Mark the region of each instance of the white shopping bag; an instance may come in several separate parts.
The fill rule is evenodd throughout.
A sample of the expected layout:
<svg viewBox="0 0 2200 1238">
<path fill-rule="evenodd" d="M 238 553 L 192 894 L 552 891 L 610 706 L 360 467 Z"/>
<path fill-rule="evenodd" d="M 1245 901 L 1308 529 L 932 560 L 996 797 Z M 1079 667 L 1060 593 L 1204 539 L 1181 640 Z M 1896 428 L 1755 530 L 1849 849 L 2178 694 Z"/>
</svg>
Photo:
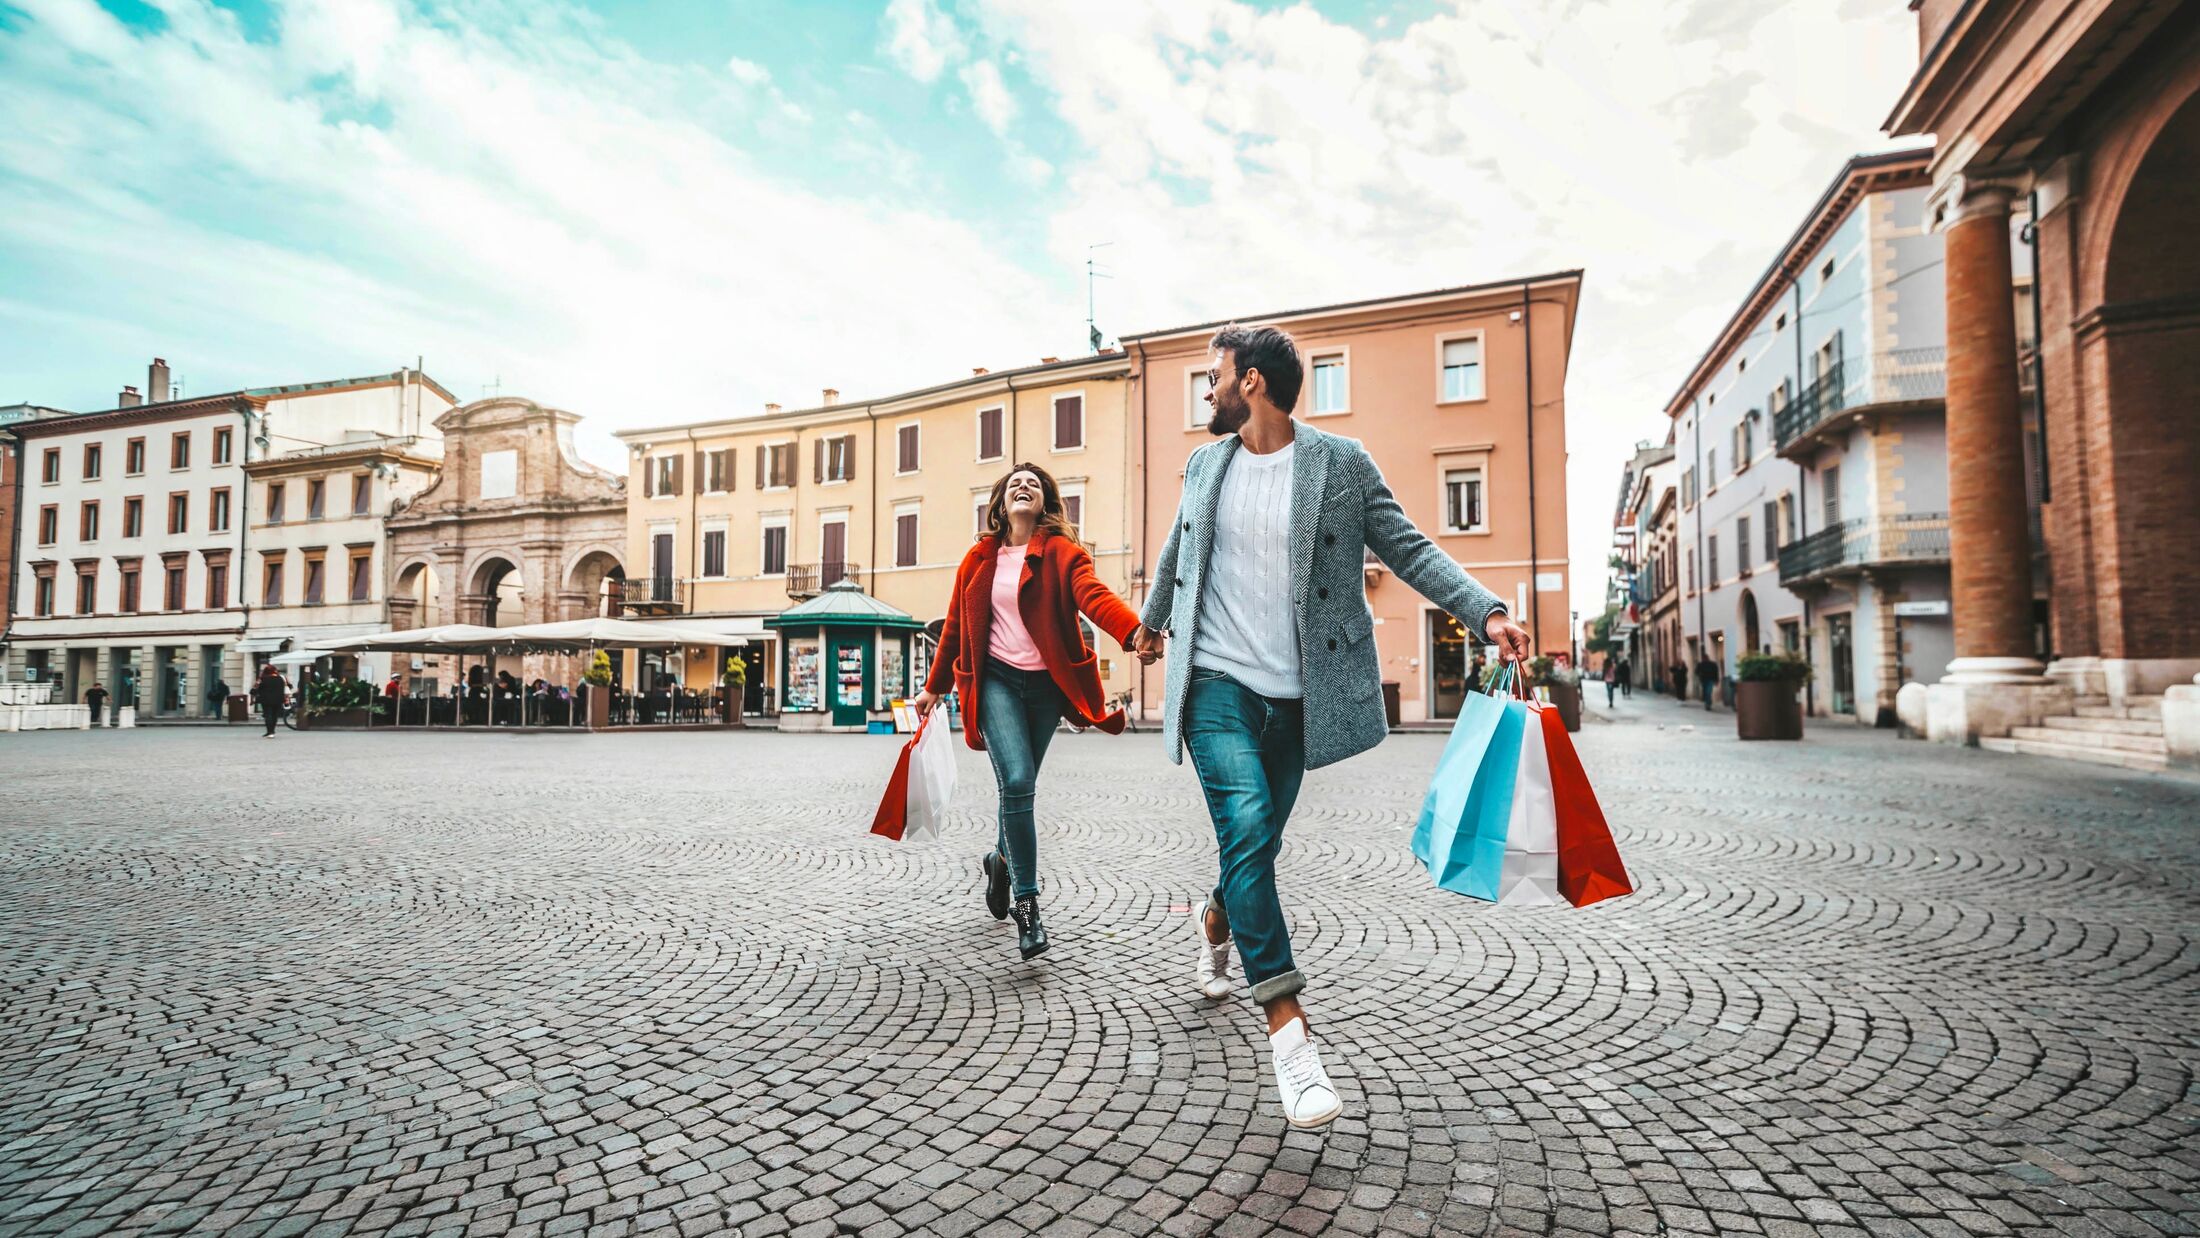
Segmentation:
<svg viewBox="0 0 2200 1238">
<path fill-rule="evenodd" d="M 1552 707 L 1531 701 L 1528 723 L 1523 735 L 1498 890 L 1499 905 L 1568 905 L 1559 888 L 1556 802 L 1539 711 Z"/>
<path fill-rule="evenodd" d="M 908 797 L 905 829 L 902 836 L 905 841 L 939 837 L 941 825 L 949 808 L 957 778 L 952 731 L 944 723 L 940 710 L 936 708 L 914 742 L 908 779 Z"/>
</svg>

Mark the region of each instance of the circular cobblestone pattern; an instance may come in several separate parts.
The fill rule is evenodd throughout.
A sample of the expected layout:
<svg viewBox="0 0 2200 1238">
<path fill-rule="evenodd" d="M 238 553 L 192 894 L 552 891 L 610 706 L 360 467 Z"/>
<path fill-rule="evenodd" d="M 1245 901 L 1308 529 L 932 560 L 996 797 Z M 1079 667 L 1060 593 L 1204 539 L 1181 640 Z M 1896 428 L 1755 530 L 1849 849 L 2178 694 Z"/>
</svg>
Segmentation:
<svg viewBox="0 0 2200 1238">
<path fill-rule="evenodd" d="M 1579 737 L 1639 892 L 1586 910 L 1490 908 L 1433 889 L 1406 842 L 1441 736 L 1411 735 L 1309 778 L 1279 866 L 1311 1018 L 1348 1110 L 1326 1133 L 1288 1132 L 1276 1107 L 1257 1007 L 1198 998 L 1187 909 L 1214 878 L 1212 837 L 1191 771 L 1165 763 L 1156 735 L 1060 737 L 1038 798 L 1051 953 L 1026 965 L 982 907 L 975 858 L 991 838 L 992 782 L 982 754 L 960 751 L 963 797 L 945 842 L 897 846 L 864 833 L 898 741 L 883 737 L 284 734 L 263 743 L 256 728 L 16 735 L 0 746 L 0 1232 L 296 1234 L 1258 1233 L 2191 1234 L 2199 1227 L 2200 784 L 1914 743 L 1827 725 L 1801 744 L 1737 744 L 1730 719 L 1642 701 Z"/>
</svg>

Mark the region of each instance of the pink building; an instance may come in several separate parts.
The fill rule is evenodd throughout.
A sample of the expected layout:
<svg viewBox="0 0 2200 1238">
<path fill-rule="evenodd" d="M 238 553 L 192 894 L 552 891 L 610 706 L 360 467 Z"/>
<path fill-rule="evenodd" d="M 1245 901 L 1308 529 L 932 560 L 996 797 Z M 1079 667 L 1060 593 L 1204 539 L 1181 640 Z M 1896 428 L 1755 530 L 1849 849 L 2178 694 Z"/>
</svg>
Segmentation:
<svg viewBox="0 0 2200 1238">
<path fill-rule="evenodd" d="M 1582 273 L 1576 270 L 1432 292 L 1240 318 L 1285 329 L 1297 339 L 1308 370 L 1296 413 L 1311 424 L 1366 444 L 1407 513 L 1452 557 L 1499 596 L 1536 637 L 1539 650 L 1559 655 L 1569 649 L 1565 389 Z M 1141 449 L 1132 463 L 1134 538 L 1140 556 L 1132 578 L 1133 601 L 1141 604 L 1180 495 L 1185 459 L 1211 437 L 1205 427 L 1206 345 L 1220 321 L 1125 337 L 1133 368 L 1131 441 Z M 1366 575 L 1385 679 L 1397 683 L 1402 721 L 1456 717 L 1477 638 L 1371 560 Z M 1138 706 L 1148 718 L 1159 714 L 1161 677 L 1158 665 L 1139 675 Z"/>
</svg>

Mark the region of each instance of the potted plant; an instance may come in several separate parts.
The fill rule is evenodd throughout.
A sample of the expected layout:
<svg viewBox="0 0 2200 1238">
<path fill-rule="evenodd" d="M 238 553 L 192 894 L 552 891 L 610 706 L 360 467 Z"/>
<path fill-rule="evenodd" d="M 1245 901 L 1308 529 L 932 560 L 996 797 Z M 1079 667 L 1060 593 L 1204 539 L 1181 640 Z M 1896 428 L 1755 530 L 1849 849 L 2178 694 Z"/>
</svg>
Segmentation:
<svg viewBox="0 0 2200 1238">
<path fill-rule="evenodd" d="M 583 675 L 584 694 L 586 701 L 587 726 L 591 729 L 605 729 L 609 726 L 612 671 L 610 656 L 607 651 L 597 650 L 593 655 Z"/>
<path fill-rule="evenodd" d="M 740 655 L 731 655 L 726 660 L 722 677 L 723 695 L 721 705 L 722 721 L 729 726 L 745 726 L 743 713 L 746 678 L 746 662 Z"/>
<path fill-rule="evenodd" d="M 1799 689 L 1812 675 L 1810 664 L 1798 654 L 1745 653 L 1738 661 L 1735 703 L 1737 732 L 1741 740 L 1800 740 L 1803 736 L 1803 716 Z"/>
<path fill-rule="evenodd" d="M 369 709 L 375 696 L 372 685 L 357 679 L 317 680 L 308 686 L 300 721 L 304 727 L 363 727 L 367 725 Z"/>
<path fill-rule="evenodd" d="M 1528 668 L 1530 686 L 1544 688 L 1546 697 L 1558 711 L 1568 733 L 1580 731 L 1582 707 L 1579 672 L 1569 665 L 1559 663 L 1549 655 L 1540 655 L 1530 660 Z"/>
</svg>

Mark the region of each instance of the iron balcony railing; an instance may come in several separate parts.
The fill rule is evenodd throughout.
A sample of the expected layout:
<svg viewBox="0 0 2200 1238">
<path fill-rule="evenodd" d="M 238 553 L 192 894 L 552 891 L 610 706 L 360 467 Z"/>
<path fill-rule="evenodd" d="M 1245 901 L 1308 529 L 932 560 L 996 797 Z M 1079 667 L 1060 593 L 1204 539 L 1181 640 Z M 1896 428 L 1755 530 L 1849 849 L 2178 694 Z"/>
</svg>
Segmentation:
<svg viewBox="0 0 2200 1238">
<path fill-rule="evenodd" d="M 786 572 L 787 591 L 790 597 L 801 598 L 813 596 L 841 580 L 861 576 L 861 566 L 852 562 L 843 560 L 799 565 L 789 565 Z"/>
<path fill-rule="evenodd" d="M 1946 360 L 1944 347 L 1895 349 L 1870 356 L 1868 366 L 1854 367 L 1845 359 L 1838 359 L 1774 417 L 1775 448 L 1783 450 L 1840 412 L 1877 405 L 1908 403 L 1944 399 L 1946 391 Z"/>
<path fill-rule="evenodd" d="M 1949 561 L 1949 520 L 1946 512 L 1862 518 L 1836 524 L 1780 549 L 1779 574 L 1783 586 L 1839 571 L 1879 565 L 1944 563 Z"/>
<path fill-rule="evenodd" d="M 650 577 L 622 581 L 622 602 L 626 608 L 659 613 L 684 611 L 691 581 L 670 577 Z"/>
</svg>

